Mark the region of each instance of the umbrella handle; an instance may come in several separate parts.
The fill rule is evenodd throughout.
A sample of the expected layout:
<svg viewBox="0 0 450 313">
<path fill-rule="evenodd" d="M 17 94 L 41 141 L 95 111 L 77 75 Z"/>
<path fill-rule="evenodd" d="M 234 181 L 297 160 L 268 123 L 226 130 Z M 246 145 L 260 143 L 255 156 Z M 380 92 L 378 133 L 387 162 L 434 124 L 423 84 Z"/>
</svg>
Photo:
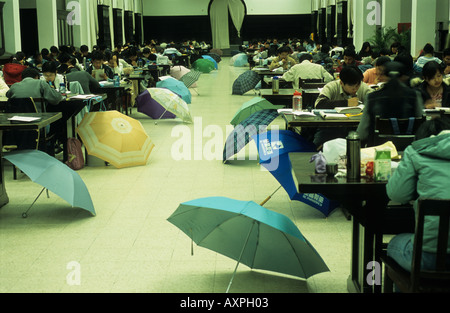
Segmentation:
<svg viewBox="0 0 450 313">
<path fill-rule="evenodd" d="M 254 220 L 251 227 L 246 239 L 245 243 L 241 251 L 238 262 L 237 263 L 234 272 L 227 288 L 226 293 L 228 293 L 231 286 L 236 273 L 237 269 L 239 265 L 243 254 L 246 247 L 251 233 L 256 222 L 255 220 Z"/>
<path fill-rule="evenodd" d="M 25 218 L 26 218 L 29 216 L 27 215 L 29 211 L 31 208 L 39 198 L 46 188 L 44 187 L 36 198 L 27 210 L 26 212 L 22 213 L 22 217 Z M 48 190 L 47 191 L 48 193 Z"/>
<path fill-rule="evenodd" d="M 260 205 L 262 206 L 267 203 L 276 192 L 278 192 L 278 190 L 283 186 L 279 186 L 281 187 L 278 187 L 278 189 L 264 200 Z"/>
</svg>

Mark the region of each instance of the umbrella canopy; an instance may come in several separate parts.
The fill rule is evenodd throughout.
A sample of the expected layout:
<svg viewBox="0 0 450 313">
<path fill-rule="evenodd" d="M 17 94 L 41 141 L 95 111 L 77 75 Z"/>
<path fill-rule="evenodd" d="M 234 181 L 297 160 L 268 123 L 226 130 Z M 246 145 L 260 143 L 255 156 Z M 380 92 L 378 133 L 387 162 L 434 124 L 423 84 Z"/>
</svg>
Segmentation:
<svg viewBox="0 0 450 313">
<path fill-rule="evenodd" d="M 222 50 L 213 48 L 213 49 L 210 50 L 211 53 L 214 53 L 220 56 L 224 55 L 223 54 L 223 51 Z"/>
<path fill-rule="evenodd" d="M 203 73 L 209 73 L 215 69 L 215 65 L 213 61 L 201 58 L 201 59 L 196 60 L 192 65 L 192 68 Z"/>
<path fill-rule="evenodd" d="M 178 65 L 176 66 L 171 67 L 170 71 L 170 75 L 176 79 L 178 80 L 184 75 L 190 72 L 191 71 L 187 68 L 183 66 Z"/>
<path fill-rule="evenodd" d="M 172 113 L 176 116 L 182 119 L 182 121 L 188 123 L 192 123 L 192 119 L 189 107 L 187 103 L 176 94 L 170 90 L 165 88 L 147 88 L 148 91 L 152 99 L 161 105 L 167 111 Z"/>
<path fill-rule="evenodd" d="M 244 67 L 248 65 L 249 65 L 248 60 L 248 56 L 244 53 L 240 53 L 238 54 L 237 54 L 232 57 L 230 62 L 232 62 L 233 66 L 238 67 Z"/>
<path fill-rule="evenodd" d="M 337 202 L 332 201 L 321 195 L 299 194 L 292 173 L 292 168 L 288 154 L 292 152 L 316 152 L 316 146 L 296 133 L 286 130 L 280 131 L 269 131 L 265 133 L 257 135 L 253 137 L 257 146 L 260 159 L 260 164 L 266 168 L 277 180 L 286 191 L 291 199 L 303 202 L 315 208 L 327 216 L 338 206 Z"/>
<path fill-rule="evenodd" d="M 221 56 L 218 54 L 212 52 L 207 54 L 208 55 L 214 59 L 217 63 L 220 63 L 221 61 Z"/>
<path fill-rule="evenodd" d="M 254 71 L 250 70 L 248 70 L 242 74 L 234 81 L 232 89 L 232 94 L 235 95 L 242 95 L 251 90 L 254 89 L 261 80 L 260 76 Z"/>
<path fill-rule="evenodd" d="M 120 168 L 143 165 L 146 165 L 151 152 L 154 147 L 153 143 L 147 134 L 141 123 L 137 120 L 115 111 L 108 111 L 104 112 L 92 112 L 86 115 L 78 127 L 77 132 L 81 138 L 89 154 L 97 157 L 112 164 L 115 167 Z"/>
<path fill-rule="evenodd" d="M 215 69 L 218 69 L 218 64 L 217 62 L 212 56 L 208 55 L 202 55 L 202 58 L 208 60 L 212 61 L 214 63 Z"/>
<path fill-rule="evenodd" d="M 329 271 L 328 267 L 314 248 L 290 219 L 284 215 L 269 210 L 251 201 L 247 202 L 221 197 L 210 197 L 182 203 L 174 213 L 167 220 L 178 227 L 198 245 L 222 254 L 248 266 L 253 269 L 266 270 L 291 275 L 305 279 L 319 273 Z"/>
<path fill-rule="evenodd" d="M 195 85 L 202 73 L 202 72 L 194 70 L 191 70 L 190 72 L 184 75 L 180 78 L 180 81 L 184 83 L 187 88 L 193 87 L 193 88 L 197 87 Z"/>
<path fill-rule="evenodd" d="M 168 78 L 164 80 L 157 82 L 156 85 L 157 88 L 165 88 L 170 90 L 181 97 L 186 103 L 190 104 L 192 100 L 192 96 L 189 90 L 185 85 L 184 83 L 174 78 Z"/>
<path fill-rule="evenodd" d="M 261 97 L 256 97 L 251 100 L 244 103 L 239 110 L 238 110 L 233 118 L 230 123 L 231 125 L 235 126 L 256 112 L 267 109 L 278 109 L 278 107 L 272 104 L 267 100 Z"/>
<path fill-rule="evenodd" d="M 63 163 L 43 152 L 38 150 L 25 150 L 7 153 L 3 157 L 15 165 L 22 171 L 34 182 L 39 184 L 45 188 L 51 191 L 66 201 L 74 207 L 78 207 L 89 211 L 92 215 L 96 215 L 93 203 L 88 190 L 85 184 L 77 172 L 74 171 Z"/>
<path fill-rule="evenodd" d="M 224 162 L 237 153 L 244 147 L 245 147 L 252 138 L 252 136 L 265 131 L 268 126 L 273 120 L 279 116 L 277 110 L 263 110 L 255 113 L 236 126 L 232 133 L 228 137 L 225 144 L 223 154 L 223 160 Z"/>
<path fill-rule="evenodd" d="M 177 117 L 174 114 L 168 111 L 161 105 L 157 101 L 152 98 L 148 90 L 143 91 L 136 99 L 136 103 L 138 112 L 143 113 L 150 117 L 154 119 L 173 119 Z"/>
</svg>

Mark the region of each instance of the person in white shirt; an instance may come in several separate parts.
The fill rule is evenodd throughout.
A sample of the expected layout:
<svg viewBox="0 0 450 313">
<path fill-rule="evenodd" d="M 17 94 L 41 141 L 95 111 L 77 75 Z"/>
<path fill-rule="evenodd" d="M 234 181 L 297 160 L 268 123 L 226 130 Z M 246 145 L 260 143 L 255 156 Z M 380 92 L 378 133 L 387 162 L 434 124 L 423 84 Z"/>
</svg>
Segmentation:
<svg viewBox="0 0 450 313">
<path fill-rule="evenodd" d="M 299 79 L 323 79 L 325 83 L 327 83 L 334 80 L 333 76 L 325 70 L 323 66 L 318 64 L 312 63 L 313 57 L 309 54 L 303 54 L 299 60 L 299 64 L 294 66 L 282 76 L 282 79 L 289 82 L 293 82 L 294 89 L 299 89 Z"/>
</svg>

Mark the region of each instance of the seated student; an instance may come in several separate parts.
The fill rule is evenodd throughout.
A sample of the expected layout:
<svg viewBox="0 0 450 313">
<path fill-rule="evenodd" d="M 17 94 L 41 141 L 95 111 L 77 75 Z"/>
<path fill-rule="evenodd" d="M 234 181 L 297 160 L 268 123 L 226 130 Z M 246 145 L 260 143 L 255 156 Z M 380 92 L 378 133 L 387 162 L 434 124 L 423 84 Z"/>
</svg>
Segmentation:
<svg viewBox="0 0 450 313">
<path fill-rule="evenodd" d="M 401 161 L 390 179 L 386 187 L 387 194 L 391 200 L 400 203 L 407 203 L 413 200 L 415 209 L 417 209 L 417 199 L 421 198 L 442 199 L 449 199 L 448 181 L 450 181 L 450 121 L 448 117 L 431 119 L 420 126 L 416 134 L 416 141 L 405 150 Z M 411 271 L 414 233 L 402 233 L 392 238 L 387 247 L 387 255 L 394 259 L 405 270 Z M 439 217 L 427 217 L 424 227 L 424 238 L 421 268 L 427 270 L 433 270 L 436 263 L 437 231 L 439 227 Z M 450 263 L 450 255 L 447 254 L 447 267 Z M 450 251 L 450 242 L 449 240 L 447 251 Z"/>
<path fill-rule="evenodd" d="M 448 49 L 444 49 L 442 57 L 442 60 L 445 67 L 444 74 L 445 75 L 449 75 L 450 73 L 450 48 L 446 48 Z"/>
<path fill-rule="evenodd" d="M 351 48 L 348 48 L 344 50 L 343 57 L 343 64 L 340 65 L 336 70 L 336 72 L 341 72 L 343 68 L 344 68 L 347 66 L 354 65 L 359 66 L 363 63 L 357 60 L 357 56 L 355 50 Z"/>
<path fill-rule="evenodd" d="M 134 67 L 136 67 L 138 58 L 137 50 L 135 47 L 131 47 L 127 49 L 122 53 L 122 56 L 125 61 L 125 62 Z"/>
<path fill-rule="evenodd" d="M 334 79 L 332 75 L 326 71 L 322 65 L 312 63 L 313 56 L 309 54 L 306 54 L 301 56 L 299 60 L 299 64 L 294 66 L 281 77 L 285 80 L 289 82 L 293 82 L 294 89 L 299 89 L 299 78 L 306 79 L 322 79 L 326 82 L 330 82 Z"/>
<path fill-rule="evenodd" d="M 0 78 L 0 96 L 2 97 L 6 96 L 7 91 L 8 93 L 9 88 L 7 84 L 5 82 L 3 78 Z"/>
<path fill-rule="evenodd" d="M 343 68 L 340 75 L 340 80 L 333 81 L 325 85 L 318 97 L 315 103 L 315 109 L 333 109 L 336 107 L 345 107 L 358 106 L 359 102 L 363 102 L 367 95 L 373 91 L 369 86 L 362 82 L 363 76 L 360 70 L 355 66 L 350 65 Z M 314 143 L 318 148 L 327 141 L 338 138 L 344 138 L 348 135 L 349 129 L 341 127 L 343 128 L 326 128 L 318 129 L 314 137 Z"/>
<path fill-rule="evenodd" d="M 385 83 L 381 89 L 368 95 L 364 103 L 365 105 L 361 121 L 357 129 L 359 135 L 362 142 L 369 142 L 373 135 L 375 128 L 375 117 L 379 116 L 382 118 L 398 118 L 423 117 L 423 102 L 419 92 L 401 83 L 399 78 L 406 69 L 401 63 L 394 61 L 386 64 L 385 69 L 389 81 Z"/>
<path fill-rule="evenodd" d="M 325 70 L 331 74 L 333 74 L 334 70 L 333 69 L 333 63 L 334 63 L 332 59 L 329 55 L 330 47 L 328 44 L 323 44 L 321 47 L 319 52 L 313 56 L 313 59 L 314 63 L 322 65 L 325 69 Z"/>
<path fill-rule="evenodd" d="M 443 62 L 438 58 L 434 56 L 434 47 L 430 44 L 429 43 L 424 46 L 423 51 L 423 55 L 419 57 L 414 65 L 414 67 L 415 71 L 420 73 L 422 71 L 423 67 L 427 62 L 431 61 L 435 61 L 440 64 Z"/>
<path fill-rule="evenodd" d="M 105 58 L 108 62 L 109 67 L 113 70 L 114 74 L 116 74 L 120 76 L 124 75 L 124 69 L 123 65 L 120 61 L 120 56 L 119 52 L 113 52 L 109 51 L 105 53 Z"/>
<path fill-rule="evenodd" d="M 92 77 L 89 73 L 85 71 L 81 71 L 75 67 L 73 62 L 71 56 L 66 54 L 60 55 L 60 60 L 62 64 L 66 66 L 66 71 L 65 71 L 67 83 L 68 83 L 70 89 L 70 83 L 75 81 L 79 82 L 83 90 L 84 94 L 90 94 L 100 92 L 101 87 L 98 81 Z"/>
<path fill-rule="evenodd" d="M 387 78 L 384 74 L 384 65 L 392 60 L 388 57 L 386 56 L 382 56 L 376 59 L 375 67 L 370 69 L 366 70 L 363 75 L 364 77 L 363 82 L 369 85 L 372 85 L 384 82 L 386 82 Z"/>
<path fill-rule="evenodd" d="M 271 64 L 269 66 L 269 70 L 272 70 L 281 67 L 285 70 L 289 70 L 289 63 L 291 67 L 292 66 L 296 65 L 297 63 L 292 57 L 288 57 L 291 52 L 291 48 L 287 46 L 283 46 L 277 50 L 277 52 L 278 56 L 273 59 Z"/>
<path fill-rule="evenodd" d="M 10 86 L 22 80 L 22 76 L 21 75 L 23 71 L 28 67 L 24 65 L 25 61 L 25 56 L 22 52 L 18 51 L 14 57 L 13 57 L 11 62 L 4 65 L 3 70 L 3 76 L 5 81 L 8 86 Z"/>
<path fill-rule="evenodd" d="M 113 79 L 114 77 L 114 73 L 112 69 L 108 66 L 103 63 L 104 61 L 104 54 L 99 51 L 95 51 L 92 55 L 92 65 L 88 68 L 87 72 L 92 75 L 93 78 L 96 78 L 96 74 L 93 70 L 102 70 L 104 71 L 103 75 L 100 75 L 100 80 L 107 80 L 108 78 Z"/>
<path fill-rule="evenodd" d="M 425 64 L 423 68 L 422 73 L 424 80 L 422 84 L 418 88 L 421 93 L 424 104 L 426 109 L 433 109 L 437 107 L 450 107 L 450 88 L 443 80 L 444 70 L 444 66 L 434 61 L 430 61 Z"/>
<path fill-rule="evenodd" d="M 5 95 L 9 98 L 42 98 L 46 100 L 50 105 L 56 105 L 60 103 L 63 99 L 62 95 L 54 89 L 50 87 L 48 83 L 43 80 L 40 80 L 39 76 L 39 71 L 33 68 L 26 68 L 22 73 L 22 81 L 12 85 L 10 89 Z M 41 109 L 40 107 L 36 108 L 40 111 Z"/>
<path fill-rule="evenodd" d="M 51 61 L 53 62 L 46 62 L 43 66 L 43 70 L 42 68 L 43 75 L 41 76 L 41 80 L 43 80 L 47 82 L 52 88 L 59 90 L 60 86 L 61 83 L 65 83 L 64 80 L 63 76 L 61 74 L 57 74 L 57 67 L 56 62 Z"/>
</svg>

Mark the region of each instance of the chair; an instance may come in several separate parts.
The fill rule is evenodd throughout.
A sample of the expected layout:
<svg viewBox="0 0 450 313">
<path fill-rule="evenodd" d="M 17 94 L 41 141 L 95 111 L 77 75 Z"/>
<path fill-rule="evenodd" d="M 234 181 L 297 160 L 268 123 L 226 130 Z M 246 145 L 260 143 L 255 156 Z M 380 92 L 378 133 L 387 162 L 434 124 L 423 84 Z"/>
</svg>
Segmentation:
<svg viewBox="0 0 450 313">
<path fill-rule="evenodd" d="M 327 84 L 325 83 L 324 83 L 323 79 L 305 79 L 299 78 L 299 87 L 303 89 L 313 89 L 322 88 Z"/>
<path fill-rule="evenodd" d="M 446 266 L 447 252 L 449 233 L 450 205 L 450 200 L 424 199 L 419 199 L 417 211 L 417 219 L 414 239 L 412 261 L 411 272 L 405 270 L 397 264 L 395 260 L 387 256 L 382 256 L 381 260 L 385 265 L 385 273 L 384 280 L 385 292 L 392 292 L 393 282 L 403 292 L 450 292 L 450 267 Z M 439 222 L 436 264 L 436 270 L 432 271 L 425 270 L 421 270 L 420 266 L 422 253 L 424 226 L 425 216 L 439 216 Z"/>
<path fill-rule="evenodd" d="M 402 119 L 392 118 L 381 118 L 378 116 L 376 116 L 375 121 L 375 128 L 371 145 L 375 146 L 383 144 L 388 141 L 392 141 L 396 147 L 397 151 L 404 151 L 415 139 L 415 134 L 417 130 L 420 126 L 426 119 L 425 117 L 414 118 L 414 117 Z"/>
</svg>

